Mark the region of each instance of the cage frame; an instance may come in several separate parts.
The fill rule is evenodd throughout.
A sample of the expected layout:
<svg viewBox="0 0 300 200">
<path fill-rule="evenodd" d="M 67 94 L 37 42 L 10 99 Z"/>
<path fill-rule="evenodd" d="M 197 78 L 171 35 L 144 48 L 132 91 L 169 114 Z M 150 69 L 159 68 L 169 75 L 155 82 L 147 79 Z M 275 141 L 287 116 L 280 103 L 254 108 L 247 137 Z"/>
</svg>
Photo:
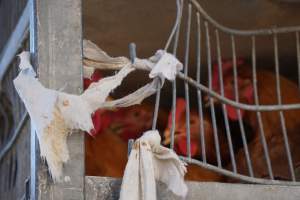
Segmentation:
<svg viewBox="0 0 300 200">
<path fill-rule="evenodd" d="M 25 9 L 14 32 L 11 36 L 12 40 L 21 39 L 24 35 L 16 33 L 24 33 L 25 29 L 29 30 L 30 38 L 30 50 L 33 56 L 33 60 L 34 64 L 37 68 L 40 80 L 48 87 L 57 89 L 63 85 L 65 80 L 70 83 L 67 88 L 67 92 L 76 93 L 82 92 L 82 19 L 81 0 L 69 0 L 65 1 L 55 0 L 48 1 L 38 0 L 29 0 Z M 65 167 L 73 170 L 63 172 L 65 176 L 71 180 L 63 183 L 53 184 L 49 177 L 45 164 L 41 161 L 35 132 L 31 131 L 31 163 L 30 194 L 25 195 L 24 199 L 95 199 L 117 199 L 120 184 L 120 180 L 101 177 L 86 177 L 84 173 L 84 134 L 77 132 L 72 134 L 69 138 L 68 144 L 71 158 Z M 240 195 L 245 196 L 250 195 L 251 199 L 257 197 L 257 199 L 273 198 L 276 199 L 292 199 L 299 197 L 300 187 L 296 186 L 291 187 L 276 185 L 258 185 L 254 186 L 249 184 L 232 184 L 212 183 L 197 183 L 189 182 L 188 185 L 193 194 L 189 194 L 188 199 L 200 198 L 215 199 L 224 199 L 225 194 L 237 194 L 233 199 Z M 165 189 L 161 189 L 163 194 L 160 194 L 161 199 L 173 199 Z M 197 85 L 195 81 L 189 79 L 183 74 L 179 72 L 178 77 L 187 80 L 188 83 Z M 17 45 L 9 44 L 5 51 L 9 52 L 19 47 Z M 49 38 L 55 37 L 55 41 L 61 41 L 61 43 L 49 42 Z M 69 16 L 65 20 L 61 20 L 62 13 Z M 96 193 L 94 188 L 99 189 L 98 196 L 92 196 Z M 66 49 L 64 56 L 58 50 Z M 60 34 L 62 26 L 65 34 Z M 196 2 L 196 0 L 190 0 L 190 2 Z M 75 60 L 71 64 L 69 60 Z M 164 188 L 160 184 L 158 188 Z M 14 57 L 15 51 L 10 58 Z M 259 192 L 259 197 L 255 192 Z M 68 75 L 66 80 L 65 74 Z"/>
</svg>

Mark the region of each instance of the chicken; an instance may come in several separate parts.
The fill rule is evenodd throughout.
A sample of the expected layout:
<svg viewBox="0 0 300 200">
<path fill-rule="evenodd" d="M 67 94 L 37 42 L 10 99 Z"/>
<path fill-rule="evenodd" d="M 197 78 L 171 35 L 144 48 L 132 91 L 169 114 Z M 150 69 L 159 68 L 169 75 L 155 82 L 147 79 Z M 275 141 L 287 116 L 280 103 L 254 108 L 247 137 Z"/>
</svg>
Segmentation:
<svg viewBox="0 0 300 200">
<path fill-rule="evenodd" d="M 119 135 L 124 141 L 128 141 L 130 139 L 136 139 L 141 136 L 142 133 L 150 129 L 152 125 L 153 115 L 154 106 L 146 104 L 138 105 L 126 108 L 122 108 L 116 111 L 113 111 L 109 113 L 105 113 L 103 116 L 110 115 L 111 121 L 107 128 L 113 132 Z M 158 127 L 157 125 L 158 130 L 163 130 L 167 122 L 167 113 L 162 109 L 160 109 L 158 117 Z"/>
<path fill-rule="evenodd" d="M 182 155 L 187 156 L 187 138 L 186 134 L 187 126 L 186 128 L 185 107 L 185 100 L 181 98 L 177 98 L 176 109 L 175 129 L 174 144 L 174 149 L 178 154 Z M 211 119 L 211 114 L 209 109 L 205 109 L 203 113 L 203 121 L 205 144 L 206 156 L 208 163 L 214 164 L 217 162 L 213 129 Z M 191 109 L 190 116 L 190 123 L 191 155 L 192 157 L 201 159 L 202 153 L 201 142 L 200 135 L 201 137 L 200 128 L 200 119 L 195 111 Z M 229 158 L 228 144 L 225 135 L 224 131 L 225 129 L 222 120 L 217 120 L 218 128 L 217 133 L 218 135 L 222 160 L 226 163 L 228 162 Z M 164 133 L 165 139 L 164 144 L 166 145 L 170 143 L 171 131 L 171 112 L 169 118 L 169 123 L 167 128 Z M 217 112 L 217 116 L 222 113 Z M 219 116 L 218 119 L 221 119 Z"/>
<path fill-rule="evenodd" d="M 220 182 L 225 181 L 225 177 L 222 175 L 214 172 L 208 169 L 203 168 L 195 164 L 189 164 L 187 167 L 187 172 L 185 175 L 185 180 L 192 181 L 197 181 L 214 182 Z"/>
<path fill-rule="evenodd" d="M 86 134 L 85 139 L 85 162 L 86 170 L 85 174 L 91 176 L 101 176 L 118 177 L 122 177 L 127 161 L 127 143 L 125 142 L 119 137 L 115 134 L 108 130 L 96 135 L 95 137 L 91 137 L 90 135 Z"/>
<path fill-rule="evenodd" d="M 152 124 L 153 106 L 145 104 L 146 105 L 139 105 L 126 108 L 121 108 L 117 110 L 105 111 L 98 110 L 98 115 L 93 116 L 99 116 L 98 121 L 94 121 L 95 127 L 99 127 L 98 131 L 93 137 L 89 136 L 86 136 L 85 144 L 86 158 L 86 175 L 120 177 L 123 175 L 123 171 L 127 161 L 127 141 L 130 139 L 135 139 L 141 136 L 144 131 L 151 129 Z M 163 116 L 165 112 L 160 111 L 158 128 L 166 124 L 167 118 Z"/>
<path fill-rule="evenodd" d="M 186 132 L 185 109 L 185 105 L 186 103 L 184 99 L 178 98 L 176 103 L 175 124 L 174 146 L 174 150 L 180 155 L 187 156 L 187 137 Z M 191 155 L 193 158 L 201 160 L 202 152 L 200 140 L 200 121 L 197 113 L 193 109 L 190 113 L 190 127 L 191 149 Z M 213 131 L 210 117 L 210 113 L 207 109 L 204 112 L 204 120 L 203 118 L 204 129 L 205 145 L 207 162 L 212 164 L 216 164 L 216 151 L 215 151 Z M 192 163 L 187 166 L 187 173 L 185 177 L 186 180 L 197 181 L 220 181 L 225 180 L 223 176 L 212 171 L 201 167 Z M 223 160 L 227 162 L 229 158 L 228 147 L 227 141 L 225 139 L 223 131 L 219 129 L 219 140 L 220 140 L 222 156 Z M 165 138 L 163 144 L 168 146 L 171 141 L 171 125 L 172 127 L 171 118 L 171 113 L 170 111 L 168 125 L 164 133 Z"/>
<path fill-rule="evenodd" d="M 142 105 L 139 105 L 111 110 L 104 110 L 100 109 L 95 112 L 92 117 L 94 126 L 94 128 L 91 133 L 92 137 L 87 134 L 85 141 L 85 149 L 86 155 L 85 159 L 86 165 L 86 175 L 99 176 L 122 177 L 127 160 L 127 141 L 130 139 L 135 139 L 141 136 L 141 134 L 147 130 L 151 129 L 152 123 L 152 118 L 154 107 L 147 104 Z M 85 78 L 84 81 L 86 89 L 92 82 L 96 82 L 102 78 L 101 71 L 96 70 L 91 76 L 91 78 Z M 160 110 L 158 124 L 158 129 L 164 129 L 167 119 L 167 114 L 162 110 Z"/>
<path fill-rule="evenodd" d="M 263 127 L 264 135 L 266 139 L 274 177 L 278 179 L 290 180 L 291 178 L 283 136 L 280 118 L 278 111 L 271 111 L 269 112 L 261 112 L 261 116 Z M 256 111 L 252 112 L 245 110 L 241 110 L 242 121 L 252 129 L 253 133 L 252 139 L 248 144 L 249 151 L 255 177 L 264 178 L 269 176 L 266 160 L 264 154 L 264 150 L 261 141 L 261 134 Z M 291 110 L 287 111 L 283 111 L 285 122 L 293 164 L 293 168 L 298 168 L 300 165 L 300 135 L 298 131 L 300 127 L 300 122 L 299 118 L 300 112 L 299 110 Z M 278 104 L 276 89 L 276 77 L 274 73 L 261 69 L 257 69 L 257 84 L 259 104 L 262 105 L 269 105 Z M 252 68 L 246 64 L 240 59 L 237 63 L 239 96 L 240 102 L 247 104 L 254 104 L 254 89 L 252 83 Z M 300 95 L 297 86 L 292 82 L 284 77 L 280 76 L 280 86 L 282 99 L 282 103 L 285 104 L 300 103 Z M 224 91 L 227 98 L 234 100 L 234 84 L 232 71 L 233 67 L 231 61 L 224 61 L 222 66 L 224 83 Z M 241 148 L 236 155 L 236 159 L 238 172 L 245 175 L 249 175 L 244 149 Z M 228 118 L 232 121 L 237 121 L 237 109 L 227 104 Z M 215 65 L 214 70 L 214 75 L 212 81 L 213 89 L 218 92 L 220 92 L 220 88 L 217 80 L 219 80 L 217 67 Z M 215 99 L 217 106 L 221 106 L 220 101 Z M 241 134 L 238 130 L 237 132 L 233 132 L 233 134 Z"/>
</svg>

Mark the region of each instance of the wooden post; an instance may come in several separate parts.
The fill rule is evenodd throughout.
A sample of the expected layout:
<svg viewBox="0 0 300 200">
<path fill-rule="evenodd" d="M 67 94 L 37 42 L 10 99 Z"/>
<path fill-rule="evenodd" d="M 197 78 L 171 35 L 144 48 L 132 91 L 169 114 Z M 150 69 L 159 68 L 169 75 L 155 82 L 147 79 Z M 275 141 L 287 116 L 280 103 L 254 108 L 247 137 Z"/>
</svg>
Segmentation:
<svg viewBox="0 0 300 200">
<path fill-rule="evenodd" d="M 81 93 L 82 89 L 82 23 L 81 0 L 31 0 L 33 10 L 31 20 L 31 50 L 34 54 L 34 59 L 37 69 L 39 78 L 46 87 L 57 89 L 61 88 L 66 84 L 66 92 L 77 94 Z M 38 143 L 34 132 L 32 132 L 31 143 L 31 199 L 73 199 L 75 200 L 84 199 L 84 135 L 79 132 L 74 132 L 68 139 L 68 146 L 70 154 L 70 159 L 64 167 L 63 176 L 64 181 L 61 183 L 54 184 L 49 176 L 47 169 L 44 162 L 40 160 L 40 156 L 38 147 Z"/>
</svg>

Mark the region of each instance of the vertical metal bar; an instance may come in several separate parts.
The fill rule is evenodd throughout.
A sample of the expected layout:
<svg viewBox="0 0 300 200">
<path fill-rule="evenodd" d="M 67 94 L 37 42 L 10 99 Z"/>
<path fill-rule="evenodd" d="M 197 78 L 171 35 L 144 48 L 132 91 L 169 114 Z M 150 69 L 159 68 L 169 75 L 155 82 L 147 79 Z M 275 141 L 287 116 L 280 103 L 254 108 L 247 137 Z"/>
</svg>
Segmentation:
<svg viewBox="0 0 300 200">
<path fill-rule="evenodd" d="M 281 127 L 282 127 L 282 131 L 284 139 L 284 143 L 287 155 L 289 167 L 290 172 L 292 181 L 296 181 L 291 154 L 289 144 L 286 127 L 285 120 L 284 116 L 283 111 L 279 111 Z M 282 100 L 280 84 L 279 64 L 278 51 L 278 41 L 277 36 L 275 33 L 273 37 L 274 47 L 275 66 L 276 80 L 276 88 L 278 104 L 280 105 L 282 104 Z"/>
<path fill-rule="evenodd" d="M 135 60 L 136 56 L 136 44 L 134 43 L 130 43 L 129 46 L 129 51 L 131 63 L 133 64 Z"/>
<path fill-rule="evenodd" d="M 253 171 L 249 154 L 246 137 L 244 125 L 243 123 L 240 109 L 237 109 L 238 120 L 241 132 L 242 140 L 245 153 L 246 157 L 246 161 L 249 173 L 250 176 L 253 177 Z M 231 37 L 232 52 L 233 58 L 233 66 L 234 82 L 235 100 L 237 102 L 239 102 L 239 96 L 238 83 L 237 79 L 238 79 L 236 59 L 236 54 L 235 39 L 233 35 Z"/>
<path fill-rule="evenodd" d="M 272 180 L 274 179 L 272 168 L 267 145 L 265 137 L 264 129 L 262 120 L 261 113 L 260 111 L 257 111 L 257 117 L 260 135 L 261 142 L 263 146 L 264 154 L 266 161 L 269 175 Z M 253 81 L 254 97 L 255 105 L 258 106 L 259 106 L 258 90 L 257 85 L 257 80 L 256 63 L 256 59 L 255 42 L 255 38 L 256 37 L 252 36 L 252 67 Z"/>
<path fill-rule="evenodd" d="M 134 143 L 134 140 L 133 139 L 129 139 L 128 142 L 128 147 L 127 154 L 129 158 L 130 152 L 131 154 L 132 147 Z"/>
<path fill-rule="evenodd" d="M 212 98 L 210 97 L 209 96 L 209 101 L 210 105 L 212 122 L 215 145 L 217 160 L 218 167 L 220 168 L 222 167 L 220 151 L 219 141 L 217 129 L 215 112 L 214 103 Z M 211 53 L 210 40 L 208 23 L 206 20 L 204 23 L 205 27 L 206 37 L 207 58 L 208 68 L 208 78 L 209 90 L 212 90 L 212 72 Z"/>
<path fill-rule="evenodd" d="M 224 114 L 224 118 L 226 134 L 228 142 L 229 147 L 230 155 L 233 171 L 235 173 L 237 172 L 236 163 L 235 159 L 233 146 L 231 136 L 231 132 L 230 130 L 228 118 L 226 106 L 223 102 L 222 104 L 222 109 Z M 218 68 L 219 73 L 220 91 L 222 96 L 226 96 L 224 94 L 223 75 L 221 54 L 220 39 L 218 30 L 216 28 L 215 32 L 217 49 Z"/>
<path fill-rule="evenodd" d="M 38 144 L 37 138 L 33 124 L 31 120 L 30 121 L 30 199 L 34 200 L 38 199 L 38 184 L 37 171 L 39 163 L 39 159 Z M 33 63 L 33 67 L 36 67 L 36 63 L 34 61 L 36 57 L 37 49 L 37 36 L 36 38 L 37 30 L 37 20 L 36 16 L 37 12 L 36 7 L 36 0 L 29 0 L 31 13 L 30 14 L 30 44 L 31 62 Z"/>
<path fill-rule="evenodd" d="M 201 140 L 200 142 L 201 144 L 202 160 L 205 164 L 207 162 L 206 155 L 205 139 L 204 128 L 203 111 L 202 104 L 202 93 L 200 89 L 197 89 L 198 106 L 198 110 L 200 125 L 199 129 L 200 131 L 200 136 Z M 197 61 L 196 59 L 197 65 L 197 75 L 196 79 L 198 84 L 200 84 L 201 72 L 201 31 L 200 20 L 200 16 L 199 12 L 196 13 L 197 19 L 197 44 L 196 51 Z"/>
<path fill-rule="evenodd" d="M 175 129 L 176 121 L 175 123 L 176 109 L 176 99 L 177 97 L 176 92 L 177 94 L 176 87 L 176 79 L 174 79 L 174 80 L 172 83 L 172 117 L 171 134 L 171 139 L 170 148 L 173 149 L 174 149 L 174 141 Z M 180 0 L 179 9 L 180 9 L 180 19 L 177 28 L 176 32 L 175 37 L 173 48 L 173 54 L 176 58 L 178 43 L 180 31 L 181 20 L 183 5 L 183 0 Z"/>
<path fill-rule="evenodd" d="M 158 80 L 158 83 L 156 96 L 155 105 L 153 117 L 152 130 L 155 130 L 156 128 L 158 115 L 160 100 L 161 84 L 160 80 Z M 155 78 L 158 79 L 160 78 Z"/>
<path fill-rule="evenodd" d="M 186 123 L 187 149 L 188 158 L 191 158 L 191 153 L 190 134 L 190 111 L 189 92 L 189 86 L 187 82 L 184 83 L 185 91 L 186 109 Z M 192 8 L 190 2 L 188 5 L 188 11 L 187 28 L 186 32 L 185 55 L 184 70 L 184 74 L 187 78 L 188 74 L 189 56 L 190 38 L 191 20 L 191 16 Z"/>
<path fill-rule="evenodd" d="M 299 37 L 299 33 L 297 30 L 296 35 L 296 44 L 297 56 L 298 72 L 298 87 L 300 91 L 300 44 Z"/>
<path fill-rule="evenodd" d="M 178 43 L 180 32 L 181 21 L 182 17 L 183 7 L 183 0 L 179 0 L 181 1 L 179 3 L 179 8 L 176 9 L 180 9 L 180 16 L 176 32 L 175 37 L 174 43 L 173 46 L 173 55 L 175 56 L 177 55 Z M 180 1 L 178 0 L 176 0 L 178 1 Z"/>
</svg>

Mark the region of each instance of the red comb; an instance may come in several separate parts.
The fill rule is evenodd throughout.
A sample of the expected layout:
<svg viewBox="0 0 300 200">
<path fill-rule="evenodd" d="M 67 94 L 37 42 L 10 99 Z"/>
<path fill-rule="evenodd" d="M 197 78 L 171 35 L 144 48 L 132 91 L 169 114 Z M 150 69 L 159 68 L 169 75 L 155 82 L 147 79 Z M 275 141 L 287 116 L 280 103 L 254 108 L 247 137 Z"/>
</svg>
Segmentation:
<svg viewBox="0 0 300 200">
<path fill-rule="evenodd" d="M 184 137 L 178 138 L 178 142 L 176 143 L 175 150 L 179 155 L 187 156 L 188 152 L 187 154 L 187 141 L 186 136 L 182 136 Z M 191 156 L 194 157 L 197 153 L 199 147 L 197 141 L 193 140 L 191 140 Z"/>
<path fill-rule="evenodd" d="M 178 123 L 182 115 L 185 111 L 185 107 L 186 103 L 185 99 L 181 98 L 177 98 L 176 103 L 176 109 L 175 118 L 175 122 Z M 168 128 L 171 128 L 172 124 L 172 110 L 169 114 L 168 119 Z"/>
<path fill-rule="evenodd" d="M 219 77 L 219 68 L 218 63 L 215 63 L 213 66 L 212 82 L 212 86 L 213 90 L 214 90 L 218 91 L 220 86 Z M 231 59 L 223 59 L 222 62 L 222 75 L 225 76 L 232 68 L 233 70 L 233 60 Z M 243 58 L 237 58 L 236 63 L 236 65 L 237 67 L 244 64 L 245 62 Z"/>
<path fill-rule="evenodd" d="M 87 89 L 90 85 L 91 83 L 99 81 L 102 77 L 102 74 L 100 70 L 95 70 L 91 76 L 90 80 L 89 78 L 84 78 L 84 89 Z"/>
<path fill-rule="evenodd" d="M 106 113 L 102 110 L 97 110 L 92 116 L 93 126 L 94 124 L 94 129 L 93 129 L 88 133 L 92 136 L 95 136 L 100 133 L 105 129 L 108 127 L 112 120 L 111 117 L 108 112 Z"/>
</svg>

